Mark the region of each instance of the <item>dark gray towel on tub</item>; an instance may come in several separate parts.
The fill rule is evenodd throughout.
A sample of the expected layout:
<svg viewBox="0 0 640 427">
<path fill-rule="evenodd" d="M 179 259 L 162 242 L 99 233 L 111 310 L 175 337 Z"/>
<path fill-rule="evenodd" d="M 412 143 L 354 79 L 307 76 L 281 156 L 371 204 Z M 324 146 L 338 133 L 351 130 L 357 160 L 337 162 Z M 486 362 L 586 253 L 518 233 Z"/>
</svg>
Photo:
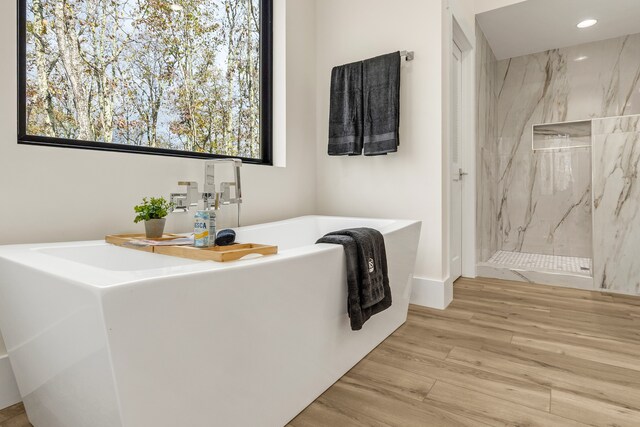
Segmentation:
<svg viewBox="0 0 640 427">
<path fill-rule="evenodd" d="M 344 247 L 347 265 L 348 311 L 352 330 L 360 330 L 365 322 L 372 316 L 390 307 L 392 303 L 391 292 L 388 277 L 388 271 L 384 238 L 381 233 L 376 230 L 367 228 L 355 228 L 329 233 L 316 242 L 321 243 L 339 244 Z"/>
<path fill-rule="evenodd" d="M 362 74 L 363 66 L 362 61 L 337 67 L 332 70 L 331 83 L 329 137 L 328 154 L 332 156 L 345 155 L 361 155 L 363 146 L 363 94 L 362 89 L 363 79 Z"/>
<path fill-rule="evenodd" d="M 363 61 L 363 70 L 364 112 L 364 156 L 382 155 L 396 151 L 399 144 L 400 97 L 400 74 L 401 62 L 400 51 Z"/>
</svg>

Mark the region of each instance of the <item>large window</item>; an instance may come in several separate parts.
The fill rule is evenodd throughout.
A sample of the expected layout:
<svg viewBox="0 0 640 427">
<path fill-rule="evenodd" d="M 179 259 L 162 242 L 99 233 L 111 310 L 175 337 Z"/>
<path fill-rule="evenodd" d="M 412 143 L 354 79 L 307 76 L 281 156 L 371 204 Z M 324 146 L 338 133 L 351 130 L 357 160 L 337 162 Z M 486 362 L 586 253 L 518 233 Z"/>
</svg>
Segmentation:
<svg viewBox="0 0 640 427">
<path fill-rule="evenodd" d="M 195 157 L 232 156 L 259 163 L 271 163 L 271 102 L 272 0 L 18 0 L 20 12 L 19 21 L 19 142 L 27 143 Z"/>
</svg>

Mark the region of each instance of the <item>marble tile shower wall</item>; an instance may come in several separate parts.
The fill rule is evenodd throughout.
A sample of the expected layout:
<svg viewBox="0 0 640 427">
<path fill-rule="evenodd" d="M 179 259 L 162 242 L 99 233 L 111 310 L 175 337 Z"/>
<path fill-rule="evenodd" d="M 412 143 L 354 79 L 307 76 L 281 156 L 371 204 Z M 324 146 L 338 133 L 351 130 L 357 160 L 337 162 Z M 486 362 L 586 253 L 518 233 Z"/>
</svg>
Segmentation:
<svg viewBox="0 0 640 427">
<path fill-rule="evenodd" d="M 476 24 L 476 94 L 477 112 L 476 137 L 478 149 L 477 154 L 477 168 L 478 173 L 477 186 L 477 253 L 478 261 L 486 261 L 498 250 L 497 210 L 498 180 L 497 121 L 498 70 L 497 65 L 497 60 L 488 42 L 477 23 Z"/>
<path fill-rule="evenodd" d="M 640 115 L 593 120 L 594 180 L 594 258 L 593 266 L 594 287 L 615 292 L 640 295 L 640 259 L 637 255 L 640 251 Z"/>
<path fill-rule="evenodd" d="M 480 261 L 486 260 L 488 254 L 496 251 L 488 234 L 493 227 L 497 236 L 496 249 L 567 256 L 592 257 L 591 166 L 591 153 L 589 148 L 532 152 L 532 125 L 538 124 L 627 115 L 640 113 L 640 34 L 623 37 L 498 61 L 496 82 L 497 116 L 496 138 L 491 138 L 491 131 L 479 136 L 479 163 L 494 170 L 490 173 L 481 168 L 479 198 L 485 200 L 479 204 Z M 480 101 L 483 93 L 479 93 L 478 122 L 485 120 L 492 126 L 492 122 L 484 117 L 494 108 L 491 100 Z M 478 68 L 478 81 L 491 80 L 491 75 Z M 485 154 L 494 158 L 485 161 Z M 481 206 L 491 202 L 494 206 Z M 497 166 L 491 163 L 495 159 Z"/>
</svg>

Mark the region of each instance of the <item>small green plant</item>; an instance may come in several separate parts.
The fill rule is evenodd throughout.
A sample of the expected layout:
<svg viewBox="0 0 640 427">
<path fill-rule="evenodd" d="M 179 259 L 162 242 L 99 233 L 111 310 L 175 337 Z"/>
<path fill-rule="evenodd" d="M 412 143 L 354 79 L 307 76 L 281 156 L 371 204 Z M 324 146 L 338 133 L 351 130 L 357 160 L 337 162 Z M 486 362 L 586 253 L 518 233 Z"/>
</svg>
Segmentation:
<svg viewBox="0 0 640 427">
<path fill-rule="evenodd" d="M 133 222 L 137 223 L 154 219 L 161 219 L 166 217 L 174 206 L 174 204 L 169 202 L 162 197 L 156 198 L 153 197 L 149 198 L 144 197 L 140 205 L 135 206 L 134 209 L 136 216 Z"/>
</svg>

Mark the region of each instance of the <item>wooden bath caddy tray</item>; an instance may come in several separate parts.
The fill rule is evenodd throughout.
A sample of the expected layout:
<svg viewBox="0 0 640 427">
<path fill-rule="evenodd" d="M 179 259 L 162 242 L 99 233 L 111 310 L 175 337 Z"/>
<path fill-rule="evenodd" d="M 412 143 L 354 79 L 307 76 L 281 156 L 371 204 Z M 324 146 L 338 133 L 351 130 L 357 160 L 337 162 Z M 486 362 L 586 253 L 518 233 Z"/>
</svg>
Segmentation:
<svg viewBox="0 0 640 427">
<path fill-rule="evenodd" d="M 132 244 L 131 240 L 143 240 L 147 238 L 142 234 L 124 234 L 122 235 L 110 235 L 105 237 L 106 242 L 115 245 L 138 250 L 160 254 L 203 261 L 208 261 L 208 260 L 220 262 L 234 261 L 251 254 L 266 255 L 278 254 L 278 246 L 266 245 L 251 243 L 239 243 L 227 246 L 218 246 L 207 248 L 196 248 L 192 246 L 141 246 Z M 168 241 L 185 236 L 166 234 L 161 238 L 151 240 L 157 241 Z"/>
<path fill-rule="evenodd" d="M 277 246 L 255 244 L 251 243 L 245 244 L 235 244 L 227 246 L 217 246 L 209 248 L 196 248 L 192 246 L 154 246 L 154 253 L 204 261 L 209 260 L 220 262 L 224 262 L 237 260 L 251 254 L 268 255 L 277 254 L 278 250 Z"/>
</svg>

